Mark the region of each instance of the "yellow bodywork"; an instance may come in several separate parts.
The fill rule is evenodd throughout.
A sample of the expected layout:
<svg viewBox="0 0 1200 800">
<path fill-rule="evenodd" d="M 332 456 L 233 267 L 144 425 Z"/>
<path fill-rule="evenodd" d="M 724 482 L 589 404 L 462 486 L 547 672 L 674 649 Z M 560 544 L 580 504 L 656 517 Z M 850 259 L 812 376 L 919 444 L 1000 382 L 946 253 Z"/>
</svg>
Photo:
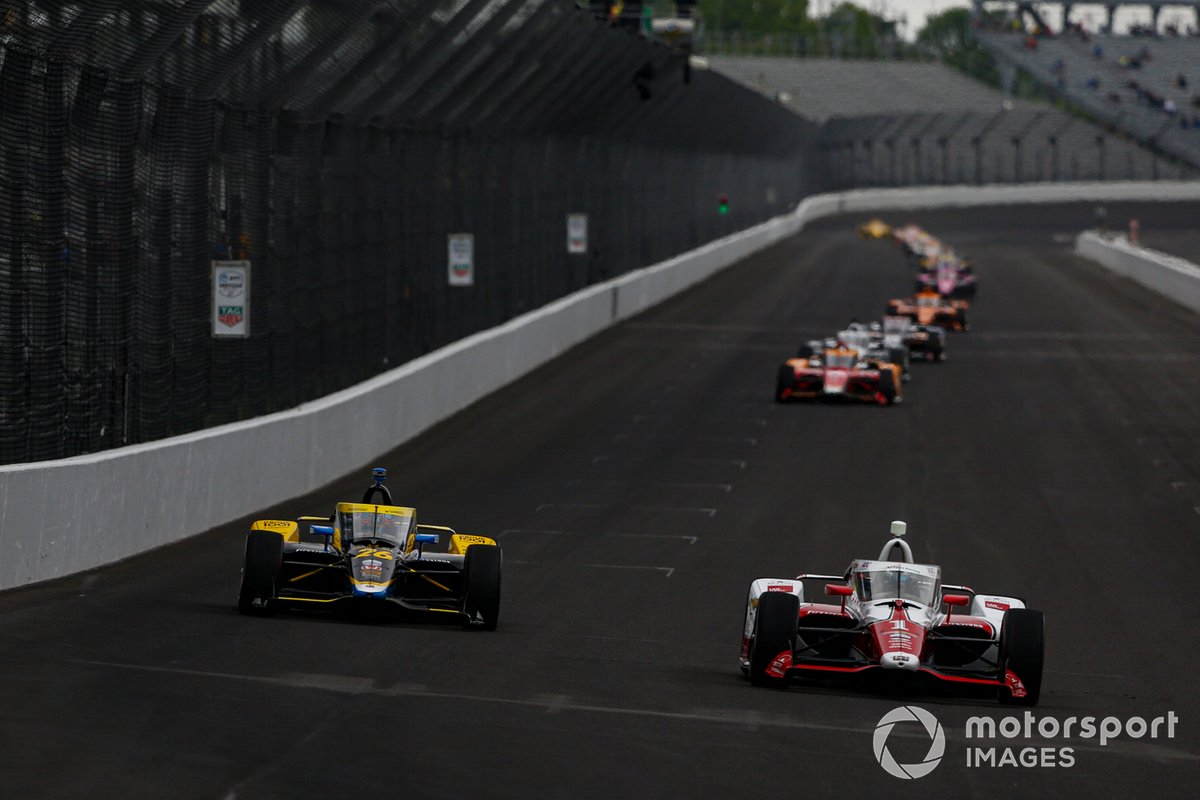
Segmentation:
<svg viewBox="0 0 1200 800">
<path fill-rule="evenodd" d="M 299 528 L 297 523 L 293 521 L 279 520 L 258 520 L 253 523 L 251 527 L 251 531 L 264 531 L 274 533 L 283 537 L 284 541 L 291 542 L 299 542 Z"/>
<path fill-rule="evenodd" d="M 859 235 L 863 238 L 882 239 L 892 234 L 892 227 L 878 218 L 870 220 L 859 227 Z"/>
<path fill-rule="evenodd" d="M 450 547 L 448 552 L 452 554 L 465 554 L 469 547 L 475 545 L 496 545 L 496 541 L 490 538 L 476 535 L 454 534 L 451 538 Z"/>
</svg>

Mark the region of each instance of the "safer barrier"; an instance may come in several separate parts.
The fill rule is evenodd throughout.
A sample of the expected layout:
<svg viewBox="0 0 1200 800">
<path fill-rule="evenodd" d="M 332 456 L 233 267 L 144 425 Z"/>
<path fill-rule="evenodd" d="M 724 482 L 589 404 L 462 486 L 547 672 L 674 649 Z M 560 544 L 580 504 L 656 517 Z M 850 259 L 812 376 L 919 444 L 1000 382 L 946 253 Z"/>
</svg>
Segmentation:
<svg viewBox="0 0 1200 800">
<path fill-rule="evenodd" d="M 1076 253 L 1090 259 L 1115 272 L 1131 279 L 1170 300 L 1200 314 L 1200 266 L 1182 258 L 1131 244 L 1126 238 L 1105 236 L 1093 231 L 1078 234 L 1075 244 Z"/>
<path fill-rule="evenodd" d="M 367 462 L 616 322 L 648 308 L 758 250 L 798 231 L 808 221 L 844 212 L 1041 202 L 1200 199 L 1200 184 L 1057 184 L 1047 185 L 868 190 L 809 197 L 792 212 L 664 262 L 582 290 L 535 311 L 466 338 L 350 388 L 286 411 L 164 440 L 55 461 L 0 467 L 0 590 L 83 571 L 162 546 L 312 490 Z"/>
</svg>

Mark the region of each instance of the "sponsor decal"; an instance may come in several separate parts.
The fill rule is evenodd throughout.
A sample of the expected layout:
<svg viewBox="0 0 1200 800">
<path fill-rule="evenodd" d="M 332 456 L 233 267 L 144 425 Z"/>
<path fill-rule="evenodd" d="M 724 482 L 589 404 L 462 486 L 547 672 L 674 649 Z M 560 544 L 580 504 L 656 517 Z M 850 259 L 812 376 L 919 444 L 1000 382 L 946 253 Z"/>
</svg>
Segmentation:
<svg viewBox="0 0 1200 800">
<path fill-rule="evenodd" d="M 231 328 L 235 327 L 241 323 L 245 317 L 244 306 L 220 306 L 218 309 L 218 321 L 222 324 Z"/>
<path fill-rule="evenodd" d="M 777 678 L 784 678 L 787 670 L 792 666 L 792 653 L 785 651 L 777 656 L 766 670 L 767 674 Z"/>
<path fill-rule="evenodd" d="M 233 298 L 241 296 L 244 292 L 245 288 L 245 278 L 244 273 L 240 270 L 222 270 L 218 272 L 217 283 L 218 291 L 221 296 L 228 298 Z"/>
<path fill-rule="evenodd" d="M 985 607 L 996 610 L 1005 611 L 1010 610 L 1010 604 L 989 600 L 985 602 Z"/>
<path fill-rule="evenodd" d="M 360 570 L 363 580 L 381 581 L 383 576 L 383 562 L 375 559 L 365 559 L 360 562 Z"/>
<path fill-rule="evenodd" d="M 766 590 L 770 592 L 793 592 L 793 586 L 785 584 L 773 584 L 767 586 Z"/>
</svg>

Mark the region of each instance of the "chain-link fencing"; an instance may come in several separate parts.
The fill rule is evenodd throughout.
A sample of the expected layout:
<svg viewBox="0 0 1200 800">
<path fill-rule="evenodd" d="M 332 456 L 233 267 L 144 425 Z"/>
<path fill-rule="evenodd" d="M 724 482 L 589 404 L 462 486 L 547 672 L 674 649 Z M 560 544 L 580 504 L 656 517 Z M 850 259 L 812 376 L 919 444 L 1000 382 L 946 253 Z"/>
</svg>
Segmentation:
<svg viewBox="0 0 1200 800">
<path fill-rule="evenodd" d="M 716 74 L 689 70 L 684 55 L 606 25 L 566 1 L 551 0 L 0 0 L 0 463 L 51 459 L 165 437 L 280 409 L 330 393 L 569 293 L 782 213 L 818 187 L 814 126 Z M 248 303 L 225 307 L 212 265 L 224 261 L 249 261 Z M 450 285 L 448 236 L 472 235 L 471 286 Z M 585 252 L 568 253 L 567 215 L 587 214 Z M 245 338 L 213 336 L 224 323 L 250 327 Z"/>
</svg>

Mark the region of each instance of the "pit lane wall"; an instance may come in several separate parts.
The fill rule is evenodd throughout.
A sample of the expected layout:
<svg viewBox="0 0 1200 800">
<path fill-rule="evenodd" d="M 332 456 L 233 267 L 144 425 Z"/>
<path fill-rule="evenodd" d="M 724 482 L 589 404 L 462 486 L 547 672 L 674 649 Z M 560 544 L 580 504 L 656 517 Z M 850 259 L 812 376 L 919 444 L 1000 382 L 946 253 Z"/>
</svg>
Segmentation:
<svg viewBox="0 0 1200 800">
<path fill-rule="evenodd" d="M 792 212 L 672 259 L 588 288 L 497 327 L 470 336 L 356 386 L 290 410 L 164 440 L 55 461 L 0 466 L 0 590 L 61 577 L 121 560 L 199 533 L 315 489 L 351 471 L 369 466 L 371 460 L 615 323 L 648 308 L 801 229 L 809 221 L 839 213 L 1044 202 L 1200 199 L 1200 183 L 1031 184 L 1012 186 L 860 190 L 809 197 Z"/>
<path fill-rule="evenodd" d="M 1106 236 L 1094 231 L 1088 231 L 1078 235 L 1075 244 L 1076 253 L 1097 262 L 1103 266 L 1134 281 L 1200 314 L 1200 266 L 1182 258 L 1132 244 L 1123 236 Z"/>
</svg>

